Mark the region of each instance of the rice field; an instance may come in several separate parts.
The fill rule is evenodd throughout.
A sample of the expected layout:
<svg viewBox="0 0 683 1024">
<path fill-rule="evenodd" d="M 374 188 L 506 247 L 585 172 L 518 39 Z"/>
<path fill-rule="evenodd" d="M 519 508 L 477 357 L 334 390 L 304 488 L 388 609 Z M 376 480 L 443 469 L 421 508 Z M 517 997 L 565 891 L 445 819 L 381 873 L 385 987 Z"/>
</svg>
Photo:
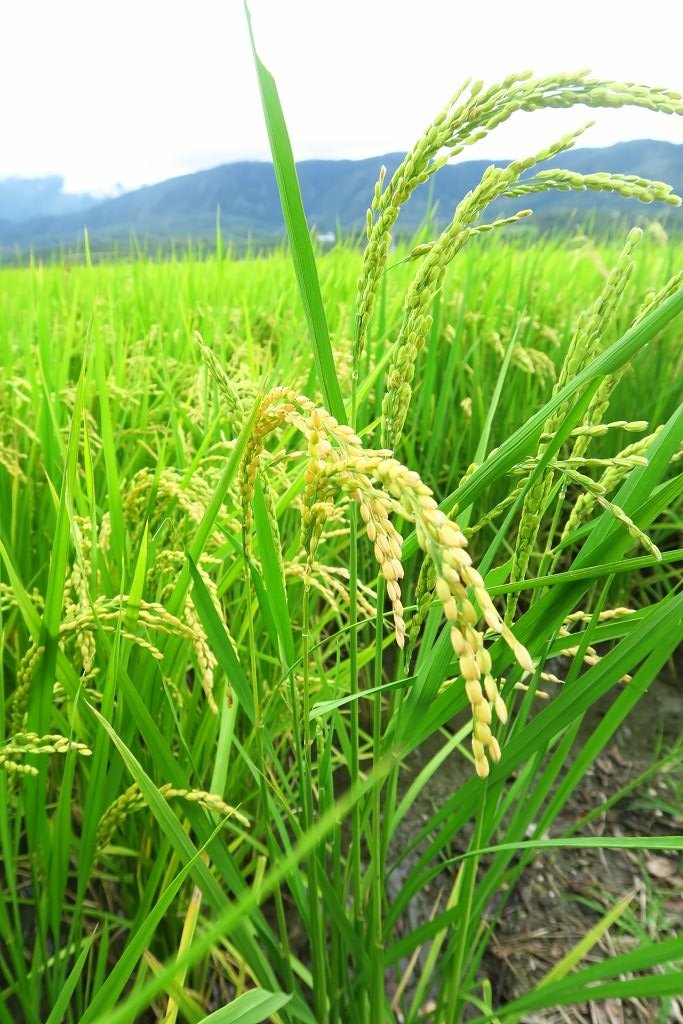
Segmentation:
<svg viewBox="0 0 683 1024">
<path fill-rule="evenodd" d="M 602 803 L 568 827 L 563 811 L 639 701 L 648 702 L 681 641 L 681 328 L 683 251 L 655 228 L 609 243 L 583 236 L 515 240 L 514 226 L 476 227 L 495 183 L 494 178 L 454 229 L 390 247 L 391 183 L 377 185 L 364 250 L 348 244 L 314 255 L 295 205 L 289 210 L 290 248 L 237 261 L 219 238 L 216 253 L 110 263 L 38 263 L 0 273 L 0 1022 L 135 1022 L 522 1022 L 539 1013 L 604 1000 L 638 1000 L 663 1022 L 683 988 L 683 940 L 672 931 L 653 936 L 623 898 L 596 915 L 592 927 L 530 992 L 504 999 L 491 981 L 489 946 L 523 873 L 545 849 L 594 849 L 609 860 L 619 848 L 674 860 L 683 838 L 672 834 L 596 835 L 589 829 Z M 660 750 L 652 736 L 653 760 L 680 778 L 680 750 Z M 419 821 L 412 809 L 437 777 L 440 797 Z M 261 65 L 266 112 L 277 129 L 278 109 Z M 273 150 L 281 179 L 289 173 L 286 137 Z M 636 196 L 659 185 L 610 182 Z M 440 881 L 426 915 L 410 911 Z M 597 707 L 603 709 L 588 733 L 580 724 Z"/>
</svg>

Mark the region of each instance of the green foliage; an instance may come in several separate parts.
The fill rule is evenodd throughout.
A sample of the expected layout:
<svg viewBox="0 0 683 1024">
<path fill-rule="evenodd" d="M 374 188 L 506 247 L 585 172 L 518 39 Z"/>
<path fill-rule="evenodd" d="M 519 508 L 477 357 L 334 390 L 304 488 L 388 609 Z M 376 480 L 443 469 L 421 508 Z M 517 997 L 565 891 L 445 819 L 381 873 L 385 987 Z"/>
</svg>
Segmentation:
<svg viewBox="0 0 683 1024">
<path fill-rule="evenodd" d="M 284 251 L 237 262 L 225 252 L 200 260 L 191 249 L 160 265 L 140 255 L 126 263 L 42 266 L 2 271 L 0 331 L 0 1021 L 110 1023 L 148 1021 L 416 1022 L 430 999 L 433 1022 L 521 1020 L 525 1013 L 597 998 L 668 998 L 679 991 L 683 939 L 617 935 L 630 921 L 624 902 L 602 911 L 588 934 L 530 993 L 499 1006 L 488 980 L 490 935 L 529 865 L 546 850 L 681 850 L 681 836 L 598 837 L 586 831 L 598 804 L 572 826 L 561 815 L 616 731 L 648 693 L 680 641 L 683 604 L 679 589 L 683 419 L 680 408 L 681 247 L 646 233 L 638 247 L 554 237 L 537 244 L 482 230 L 476 216 L 498 188 L 515 188 L 518 167 L 488 177 L 439 236 L 392 249 L 378 238 L 371 267 L 350 245 L 314 259 L 274 81 L 258 63 L 297 272 Z M 377 450 L 389 374 L 408 363 L 396 353 L 413 330 L 411 387 L 392 456 Z M 518 81 L 472 95 L 495 119 L 506 108 L 501 89 L 532 106 L 547 94 L 605 100 L 605 87 Z M 609 928 L 616 955 L 587 965 L 586 958 Z M 465 122 L 455 103 L 445 141 L 462 145 Z M 413 917 L 435 878 L 443 892 L 426 913 Z M 591 731 L 580 726 L 597 704 L 608 707 Z M 405 518 L 416 528 L 401 541 L 396 528 Z M 511 634 L 498 627 L 507 605 Z M 452 243 L 466 224 L 467 247 Z M 610 83 L 610 103 L 627 95 Z M 381 220 L 382 184 L 373 207 Z"/>
</svg>

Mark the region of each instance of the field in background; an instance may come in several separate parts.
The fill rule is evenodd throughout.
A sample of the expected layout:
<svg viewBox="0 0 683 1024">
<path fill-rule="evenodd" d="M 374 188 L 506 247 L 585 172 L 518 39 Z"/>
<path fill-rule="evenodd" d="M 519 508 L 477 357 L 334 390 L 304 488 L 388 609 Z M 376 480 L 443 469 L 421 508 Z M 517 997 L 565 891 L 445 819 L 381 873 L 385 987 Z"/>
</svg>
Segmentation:
<svg viewBox="0 0 683 1024">
<path fill-rule="evenodd" d="M 242 461 L 254 431 L 254 406 L 263 390 L 283 385 L 323 406 L 289 253 L 239 261 L 219 256 L 76 266 L 43 264 L 0 273 L 0 765 L 0 1021 L 193 1021 L 241 996 L 246 1020 L 301 1020 L 368 1021 L 380 987 L 387 992 L 386 1020 L 417 1020 L 424 1006 L 486 1014 L 492 998 L 481 965 L 499 907 L 493 894 L 511 891 L 531 854 L 495 853 L 451 864 L 452 891 L 439 891 L 430 919 L 410 920 L 409 902 L 443 865 L 467 850 L 551 835 L 554 816 L 612 734 L 605 719 L 584 740 L 581 769 L 562 770 L 584 711 L 606 694 L 615 707 L 614 729 L 672 657 L 681 613 L 671 611 L 680 579 L 680 430 L 681 324 L 673 320 L 641 349 L 619 381 L 603 422 L 624 422 L 591 439 L 589 461 L 565 478 L 541 526 L 516 614 L 539 671 L 532 677 L 497 657 L 508 679 L 509 720 L 501 759 L 481 805 L 482 783 L 472 775 L 464 694 L 455 696 L 453 652 L 438 641 L 442 613 L 422 605 L 421 552 L 406 540 L 403 584 L 408 645 L 395 647 L 390 605 L 377 607 L 377 563 L 368 540 L 350 541 L 348 494 L 329 508 L 312 561 L 301 547 L 301 514 L 312 441 L 289 422 L 270 438 L 252 499 L 253 548 L 245 561 Z M 548 403 L 579 315 L 595 301 L 619 257 L 620 246 L 595 244 L 583 236 L 517 244 L 510 234 L 476 239 L 448 270 L 413 383 L 413 397 L 396 459 L 418 473 L 440 502 L 458 490 L 471 555 L 502 611 L 520 511 L 506 499 L 530 471 L 529 451 L 467 492 L 462 480 Z M 365 445 L 377 448 L 389 346 L 397 333 L 415 262 L 407 246 L 390 254 L 359 375 L 357 431 Z M 562 527 L 584 488 L 580 474 L 599 481 L 611 459 L 662 423 L 667 427 L 652 441 L 650 471 L 634 507 L 644 511 L 646 537 L 599 504 L 561 545 Z M 319 274 L 343 397 L 349 399 L 359 253 L 343 246 L 320 257 Z M 652 232 L 641 243 L 625 297 L 599 344 L 604 351 L 626 333 L 648 295 L 661 289 L 683 263 L 683 248 Z M 414 829 L 422 845 L 393 903 L 384 887 L 397 855 L 390 838 L 431 776 L 451 772 L 458 783 Z M 675 991 L 677 946 L 667 949 L 651 1020 L 663 1020 Z M 432 746 L 424 777 L 397 761 L 429 737 Z M 545 619 L 533 611 L 565 586 L 575 591 Z M 616 954 L 627 957 L 642 921 L 615 938 Z M 622 473 L 623 494 L 647 468 L 635 462 Z M 348 652 L 350 625 L 358 631 L 357 674 Z M 593 560 L 577 557 L 599 534 L 602 546 Z M 173 973 L 173 958 L 189 949 L 194 959 Z M 424 620 L 420 635 L 410 631 L 415 606 Z M 539 678 L 547 656 L 558 681 Z M 211 351 L 229 384 L 206 362 Z M 561 621 L 577 635 L 562 643 Z"/>
</svg>

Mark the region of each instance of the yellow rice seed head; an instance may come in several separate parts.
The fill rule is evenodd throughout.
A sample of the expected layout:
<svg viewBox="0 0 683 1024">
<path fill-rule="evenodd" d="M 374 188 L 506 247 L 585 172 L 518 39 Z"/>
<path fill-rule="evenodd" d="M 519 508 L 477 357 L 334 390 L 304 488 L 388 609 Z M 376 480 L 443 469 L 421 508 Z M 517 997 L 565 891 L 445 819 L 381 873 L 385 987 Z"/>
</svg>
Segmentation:
<svg viewBox="0 0 683 1024">
<path fill-rule="evenodd" d="M 431 495 L 425 495 L 420 497 L 420 503 L 425 510 L 429 510 L 428 515 L 431 524 L 436 530 L 440 531 L 448 522 L 446 515 L 439 509 L 435 500 Z"/>
<path fill-rule="evenodd" d="M 486 700 L 482 700 L 473 707 L 473 712 L 475 723 L 479 722 L 484 724 L 488 727 L 491 723 L 492 719 L 491 708 L 489 704 Z M 484 741 L 481 736 L 477 736 Z"/>
<path fill-rule="evenodd" d="M 398 558 L 395 557 L 391 559 L 391 563 L 395 573 L 397 581 L 404 577 L 404 569 L 402 564 Z"/>
<path fill-rule="evenodd" d="M 483 612 L 487 609 L 495 611 L 493 604 L 486 588 L 484 586 L 475 588 L 475 596 Z"/>
<path fill-rule="evenodd" d="M 360 507 L 360 513 L 363 520 L 366 525 L 371 519 L 371 513 L 369 507 L 363 502 L 361 502 Z"/>
<path fill-rule="evenodd" d="M 447 563 L 444 563 L 442 571 L 444 579 L 452 590 L 453 585 L 461 585 L 460 580 L 460 576 L 455 568 Z"/>
<path fill-rule="evenodd" d="M 503 632 L 503 623 L 497 612 L 492 607 L 483 609 L 485 620 L 490 629 L 499 634 Z"/>
<path fill-rule="evenodd" d="M 484 757 L 475 759 L 475 769 L 478 777 L 484 779 L 488 777 L 490 769 L 489 764 L 485 756 Z"/>
<path fill-rule="evenodd" d="M 405 624 L 401 616 L 395 614 L 394 616 L 395 636 L 396 642 L 399 648 L 403 649 L 405 642 L 405 637 L 406 633 L 405 628 Z"/>
<path fill-rule="evenodd" d="M 476 611 L 471 603 L 466 599 L 462 605 L 462 613 L 465 621 L 471 625 L 475 625 L 478 620 L 478 617 Z"/>
<path fill-rule="evenodd" d="M 436 581 L 436 591 L 438 599 L 444 604 L 451 596 L 451 592 L 447 582 L 444 578 L 438 578 Z"/>
<path fill-rule="evenodd" d="M 473 707 L 477 707 L 480 703 L 485 703 L 481 685 L 478 680 L 467 680 L 465 685 L 468 701 Z"/>
<path fill-rule="evenodd" d="M 500 746 L 496 738 L 493 735 L 488 745 L 488 751 L 490 756 L 494 763 L 498 763 L 501 758 L 501 751 Z"/>
<path fill-rule="evenodd" d="M 445 547 L 452 548 L 465 548 L 467 545 L 467 541 L 464 535 L 452 522 L 448 521 L 441 527 L 441 539 Z"/>
<path fill-rule="evenodd" d="M 418 494 L 418 502 L 426 521 L 431 529 L 439 529 L 439 523 L 446 517 L 438 509 L 437 503 L 428 488 L 425 492 Z"/>
<path fill-rule="evenodd" d="M 469 647 L 464 637 L 458 628 L 453 626 L 450 631 L 450 635 L 451 643 L 455 652 L 459 656 L 465 654 Z"/>
<path fill-rule="evenodd" d="M 461 567 L 468 567 L 468 568 L 472 566 L 472 558 L 467 550 L 463 548 L 454 549 L 459 563 Z"/>
<path fill-rule="evenodd" d="M 454 597 L 460 601 L 461 603 L 467 600 L 467 592 L 464 586 L 459 582 L 452 583 L 451 584 L 451 591 Z"/>
<path fill-rule="evenodd" d="M 492 738 L 491 730 L 488 724 L 482 721 L 475 720 L 474 727 L 474 734 L 477 740 L 485 746 L 488 746 Z"/>
<path fill-rule="evenodd" d="M 369 539 L 372 542 L 376 541 L 377 536 L 377 532 L 375 524 L 371 519 L 366 524 L 366 532 Z"/>
<path fill-rule="evenodd" d="M 374 545 L 374 551 L 375 557 L 380 564 L 383 562 L 385 553 L 382 548 L 380 542 L 379 538 Z"/>
<path fill-rule="evenodd" d="M 465 582 L 477 590 L 485 590 L 485 587 L 483 579 L 478 571 L 473 566 L 467 566 L 463 571 L 462 575 Z"/>
<path fill-rule="evenodd" d="M 502 724 L 506 724 L 508 717 L 508 713 L 506 705 L 502 697 L 499 694 L 494 701 L 494 709 L 497 717 Z"/>
<path fill-rule="evenodd" d="M 491 673 L 492 665 L 491 656 L 487 649 L 480 645 L 476 651 L 475 657 L 482 673 L 487 674 Z"/>
<path fill-rule="evenodd" d="M 532 673 L 535 671 L 534 663 L 527 649 L 520 643 L 515 640 L 512 650 L 514 656 L 520 666 L 526 671 Z"/>
<path fill-rule="evenodd" d="M 459 657 L 459 665 L 461 673 L 466 681 L 474 680 L 478 680 L 480 676 L 480 670 L 474 657 L 467 655 Z"/>
<path fill-rule="evenodd" d="M 485 758 L 485 748 L 483 744 L 475 737 L 473 737 L 471 743 L 474 758 L 477 760 Z"/>
<path fill-rule="evenodd" d="M 498 696 L 499 696 L 497 684 L 493 677 L 489 674 L 486 674 L 484 681 L 484 685 L 487 697 L 490 702 L 494 703 Z"/>
<path fill-rule="evenodd" d="M 402 552 L 402 538 L 397 534 L 395 533 L 387 538 L 388 548 L 388 554 L 400 563 Z"/>
<path fill-rule="evenodd" d="M 392 580 L 387 582 L 387 593 L 392 604 L 396 601 L 400 600 L 401 593 L 399 584 L 396 581 Z"/>
<path fill-rule="evenodd" d="M 347 444 L 351 446 L 358 447 L 362 447 L 362 441 L 352 429 L 353 428 L 341 424 L 337 431 L 338 436 Z"/>
<path fill-rule="evenodd" d="M 470 646 L 472 655 L 474 656 L 474 652 L 483 644 L 482 635 L 470 625 L 466 624 L 463 629 L 463 633 L 467 642 Z"/>
<path fill-rule="evenodd" d="M 396 581 L 397 577 L 393 562 L 389 560 L 383 562 L 381 566 L 382 573 L 387 581 L 390 582 Z"/>
<path fill-rule="evenodd" d="M 449 622 L 454 623 L 458 621 L 458 609 L 455 600 L 451 595 L 443 602 L 443 611 L 445 616 Z"/>
<path fill-rule="evenodd" d="M 384 557 L 388 556 L 390 554 L 389 547 L 389 541 L 385 533 L 380 533 L 377 538 L 375 547 L 376 551 L 379 550 Z M 378 561 L 384 560 L 378 555 Z"/>
</svg>

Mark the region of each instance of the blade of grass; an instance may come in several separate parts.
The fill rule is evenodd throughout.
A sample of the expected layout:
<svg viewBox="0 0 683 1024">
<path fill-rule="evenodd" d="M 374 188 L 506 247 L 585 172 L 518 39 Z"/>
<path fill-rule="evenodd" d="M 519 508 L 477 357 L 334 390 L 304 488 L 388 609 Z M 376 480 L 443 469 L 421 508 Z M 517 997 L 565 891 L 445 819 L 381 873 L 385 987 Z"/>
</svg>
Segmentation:
<svg viewBox="0 0 683 1024">
<path fill-rule="evenodd" d="M 543 427 L 549 416 L 574 395 L 585 389 L 592 391 L 597 388 L 602 377 L 618 369 L 630 360 L 677 316 L 683 311 L 683 288 L 680 288 L 640 322 L 629 330 L 580 372 L 508 438 L 499 447 L 466 481 L 441 502 L 439 508 L 448 513 L 456 504 L 460 509 L 469 506 L 495 481 L 509 472 L 511 468 L 536 450 Z M 405 538 L 402 557 L 409 558 L 417 549 L 417 541 L 414 532 Z"/>
<path fill-rule="evenodd" d="M 272 75 L 260 60 L 256 48 L 249 10 L 245 2 L 245 8 L 252 50 L 284 219 L 290 244 L 290 249 L 308 326 L 309 334 L 319 381 L 328 410 L 341 422 L 346 422 L 346 414 L 336 369 L 310 234 L 304 211 L 295 163 L 276 85 Z"/>
<path fill-rule="evenodd" d="M 234 650 L 226 629 L 218 614 L 194 561 L 188 552 L 187 556 L 190 574 L 193 584 L 193 600 L 198 614 L 206 633 L 210 646 L 226 676 L 249 720 L 253 725 L 255 718 L 252 688 Z"/>
<path fill-rule="evenodd" d="M 254 989 L 233 1000 L 230 1004 L 212 1013 L 201 1020 L 198 1024 L 258 1024 L 269 1019 L 291 1000 L 291 996 L 281 993 L 273 993 L 260 989 Z"/>
<path fill-rule="evenodd" d="M 152 909 L 146 919 L 129 939 L 122 953 L 102 984 L 98 989 L 92 1001 L 81 1019 L 80 1024 L 89 1024 L 96 1016 L 112 1008 L 141 960 L 159 926 L 185 881 L 189 878 L 212 840 L 219 834 L 223 827 L 221 822 L 204 845 L 197 850 L 154 902 Z"/>
<path fill-rule="evenodd" d="M 382 763 L 375 765 L 366 778 L 350 789 L 327 811 L 320 817 L 313 828 L 302 836 L 297 843 L 265 876 L 257 892 L 252 889 L 244 891 L 236 901 L 220 913 L 218 917 L 196 939 L 192 947 L 176 960 L 166 964 L 160 974 L 146 982 L 138 991 L 132 994 L 118 1007 L 106 1016 L 97 1019 L 97 1024 L 127 1024 L 159 993 L 178 970 L 189 968 L 199 961 L 212 947 L 214 943 L 224 937 L 263 900 L 267 898 L 298 864 L 319 846 L 320 842 L 349 812 L 354 803 L 365 795 L 384 778 L 391 766 L 391 759 L 385 759 Z"/>
</svg>

